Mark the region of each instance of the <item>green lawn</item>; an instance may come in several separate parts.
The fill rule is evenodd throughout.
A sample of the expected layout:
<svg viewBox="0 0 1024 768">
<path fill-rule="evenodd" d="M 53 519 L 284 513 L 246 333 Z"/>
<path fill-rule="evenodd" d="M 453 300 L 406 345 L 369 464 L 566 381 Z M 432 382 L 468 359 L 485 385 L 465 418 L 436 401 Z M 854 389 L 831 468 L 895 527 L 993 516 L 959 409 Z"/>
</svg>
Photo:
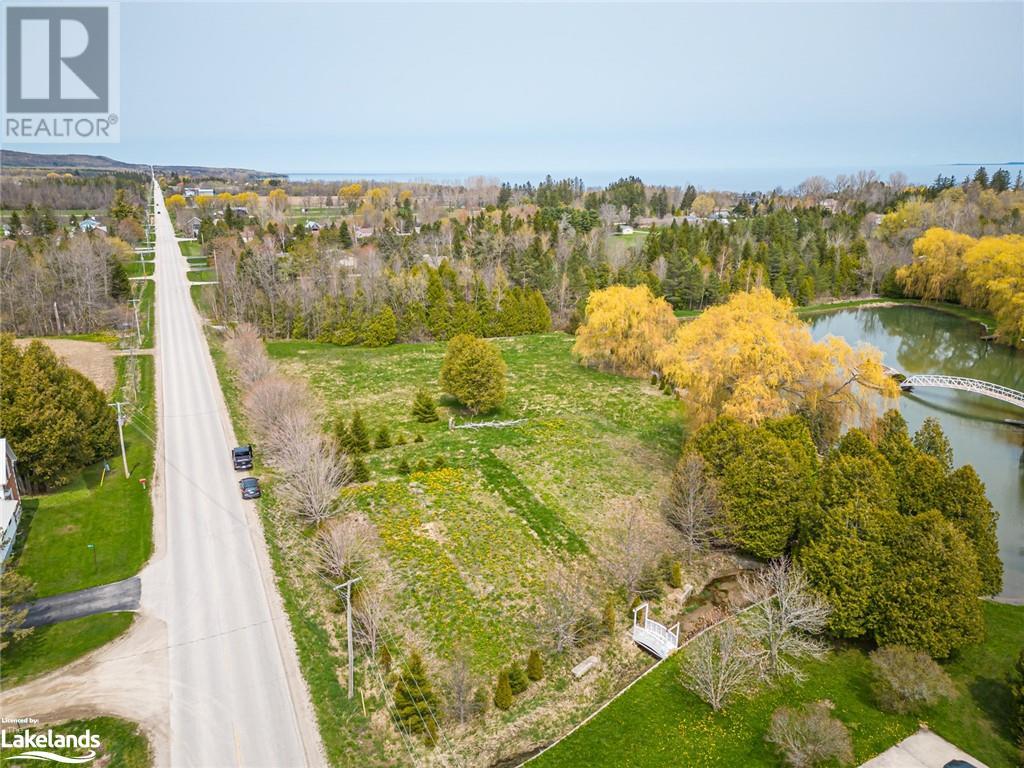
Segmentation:
<svg viewBox="0 0 1024 768">
<path fill-rule="evenodd" d="M 145 277 L 152 276 L 154 272 L 154 263 L 151 261 L 141 261 L 134 259 L 123 262 L 123 266 L 128 277 Z"/>
<path fill-rule="evenodd" d="M 112 768 L 147 768 L 152 765 L 152 754 L 148 740 L 137 724 L 119 718 L 109 717 L 99 717 L 87 720 L 69 721 L 57 724 L 41 724 L 36 730 L 53 729 L 55 733 L 80 735 L 88 731 L 100 738 L 100 746 L 97 750 L 98 756 L 94 764 L 108 766 Z M 11 760 L 13 756 L 23 751 L 15 748 L 0 748 L 0 757 L 9 768 L 26 768 L 40 764 L 36 760 Z M 80 755 L 82 750 L 53 750 L 57 753 L 72 756 Z M 22 729 L 12 725 L 7 727 L 9 738 Z"/>
<path fill-rule="evenodd" d="M 187 272 L 187 277 L 190 282 L 198 282 L 215 281 L 217 278 L 216 270 L 212 269 L 201 269 Z"/>
<path fill-rule="evenodd" d="M 28 636 L 10 644 L 2 653 L 2 663 L 0 667 L 0 681 L 5 689 L 19 684 L 30 678 L 65 665 L 85 654 L 109 642 L 129 629 L 135 615 L 127 611 L 90 616 L 37 628 Z"/>
<path fill-rule="evenodd" d="M 180 242 L 179 245 L 184 258 L 189 259 L 201 257 L 201 248 L 200 243 L 193 241 L 188 241 L 184 242 Z"/>
<path fill-rule="evenodd" d="M 120 455 L 111 456 L 108 461 L 112 471 L 101 481 L 103 462 L 88 467 L 65 487 L 46 495 L 25 499 L 24 516 L 15 553 L 18 570 L 36 582 L 36 596 L 41 597 L 117 581 L 137 573 L 151 552 L 152 520 L 149 493 L 142 488 L 139 478 L 152 478 L 153 447 L 149 437 L 155 434 L 154 365 L 152 356 L 138 356 L 138 408 L 133 409 L 133 418 L 124 430 L 131 478 L 125 478 Z M 115 358 L 118 374 L 120 399 L 127 397 L 126 374 L 128 358 Z"/>
<path fill-rule="evenodd" d="M 749 699 L 740 699 L 716 715 L 704 702 L 682 688 L 676 680 L 682 653 L 666 662 L 605 709 L 588 724 L 533 762 L 539 768 L 600 765 L 651 768 L 667 765 L 734 766 L 776 766 L 781 763 L 763 740 L 772 712 L 779 706 L 826 699 L 835 704 L 834 714 L 850 728 L 857 764 L 879 753 L 917 730 L 918 717 L 889 715 L 875 709 L 869 687 L 870 664 L 863 650 L 846 648 L 832 654 L 824 660 L 803 665 L 808 677 L 804 682 L 786 681 L 768 688 Z M 1012 768 L 1016 753 L 1009 739 L 1008 706 L 1005 677 L 1024 641 L 1019 628 L 1024 625 L 1024 608 L 985 603 L 988 639 L 946 665 L 961 693 L 958 699 L 927 712 L 923 718 L 935 731 L 994 768 Z"/>
</svg>

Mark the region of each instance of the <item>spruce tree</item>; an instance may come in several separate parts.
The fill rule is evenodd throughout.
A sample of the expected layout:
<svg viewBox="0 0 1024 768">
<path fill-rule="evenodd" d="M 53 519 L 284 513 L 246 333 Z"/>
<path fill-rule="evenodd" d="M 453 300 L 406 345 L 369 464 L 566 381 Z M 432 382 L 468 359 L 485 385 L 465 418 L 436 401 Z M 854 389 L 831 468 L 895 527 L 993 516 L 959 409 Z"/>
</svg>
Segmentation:
<svg viewBox="0 0 1024 768">
<path fill-rule="evenodd" d="M 389 432 L 386 426 L 382 426 L 378 431 L 374 443 L 374 447 L 379 450 L 389 448 L 391 445 L 391 441 Z"/>
<path fill-rule="evenodd" d="M 501 710 L 506 711 L 511 708 L 513 701 L 513 696 L 510 683 L 508 670 L 503 669 L 499 674 L 494 696 L 494 703 L 497 708 Z"/>
<path fill-rule="evenodd" d="M 351 435 L 346 422 L 342 417 L 338 417 L 334 425 L 333 433 L 335 444 L 338 450 L 347 454 L 352 453 L 352 446 Z"/>
<path fill-rule="evenodd" d="M 403 457 L 398 465 L 397 469 L 400 474 L 407 475 L 411 473 L 411 468 L 406 458 Z"/>
<path fill-rule="evenodd" d="M 356 455 L 351 462 L 352 478 L 354 482 L 365 482 L 369 480 L 369 470 L 365 461 L 361 456 Z"/>
<path fill-rule="evenodd" d="M 422 388 L 417 391 L 415 396 L 412 408 L 412 413 L 418 422 L 423 423 L 437 422 L 439 418 L 436 406 L 433 399 L 426 389 Z"/>
<path fill-rule="evenodd" d="M 525 691 L 529 685 L 529 680 L 525 671 L 519 663 L 514 662 L 508 672 L 508 677 L 512 694 L 518 695 Z"/>
<path fill-rule="evenodd" d="M 527 675 L 530 681 L 540 681 L 544 676 L 543 664 L 539 651 L 535 649 L 530 652 L 527 664 Z"/>
<path fill-rule="evenodd" d="M 953 455 L 952 448 L 937 419 L 928 416 L 914 435 L 912 442 L 917 449 L 931 456 L 939 461 L 947 472 L 952 471 Z"/>
<path fill-rule="evenodd" d="M 398 674 L 393 693 L 395 718 L 406 732 L 423 734 L 428 743 L 435 744 L 437 737 L 436 715 L 437 709 L 437 701 L 421 658 L 417 652 L 412 652 L 404 666 Z"/>
<path fill-rule="evenodd" d="M 353 416 L 349 427 L 350 449 L 351 453 L 367 453 L 370 449 L 370 443 L 368 431 L 363 421 L 360 411 L 356 410 Z"/>
</svg>

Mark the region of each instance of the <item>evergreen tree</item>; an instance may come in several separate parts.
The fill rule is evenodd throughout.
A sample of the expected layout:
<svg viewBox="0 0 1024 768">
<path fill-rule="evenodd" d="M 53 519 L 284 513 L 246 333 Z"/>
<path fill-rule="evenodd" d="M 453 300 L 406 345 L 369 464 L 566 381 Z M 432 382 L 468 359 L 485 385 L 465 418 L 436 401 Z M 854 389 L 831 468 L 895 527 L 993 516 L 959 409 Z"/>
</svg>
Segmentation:
<svg viewBox="0 0 1024 768">
<path fill-rule="evenodd" d="M 1013 669 L 1010 674 L 1009 685 L 1013 706 L 1011 713 L 1011 727 L 1018 740 L 1018 745 L 1024 748 L 1024 649 L 1022 649 L 1018 656 Z"/>
<path fill-rule="evenodd" d="M 386 426 L 382 426 L 378 431 L 374 443 L 374 448 L 378 450 L 385 449 L 391 447 L 391 441 L 389 432 Z"/>
<path fill-rule="evenodd" d="M 9 227 L 12 237 L 16 237 L 21 233 L 22 227 L 22 223 L 21 218 L 18 212 L 14 210 L 9 220 Z"/>
<path fill-rule="evenodd" d="M 352 459 L 351 464 L 352 478 L 354 482 L 365 482 L 369 480 L 370 473 L 367 465 L 362 456 L 357 455 Z"/>
<path fill-rule="evenodd" d="M 973 546 L 976 555 L 982 584 L 981 594 L 996 595 L 1002 590 L 1003 565 L 1000 559 L 996 527 L 998 515 L 987 498 L 984 485 L 972 466 L 966 464 L 953 472 L 946 478 L 941 490 L 938 494 L 940 510 L 946 518 L 964 534 Z"/>
<path fill-rule="evenodd" d="M 333 435 L 336 447 L 341 453 L 350 454 L 353 452 L 351 435 L 345 419 L 339 416 L 334 422 Z"/>
<path fill-rule="evenodd" d="M 394 709 L 394 716 L 402 729 L 409 733 L 423 734 L 428 743 L 435 744 L 437 737 L 436 714 L 438 709 L 436 697 L 421 658 L 417 652 L 412 652 L 404 666 L 398 674 L 393 691 Z"/>
<path fill-rule="evenodd" d="M 916 448 L 938 460 L 946 472 L 952 471 L 953 457 L 952 448 L 937 419 L 928 416 L 914 435 L 912 442 Z"/>
<path fill-rule="evenodd" d="M 535 649 L 530 652 L 527 664 L 527 675 L 530 681 L 540 681 L 544 676 L 543 663 L 539 651 Z"/>
<path fill-rule="evenodd" d="M 529 685 L 529 680 L 526 673 L 518 663 L 513 663 L 508 671 L 508 678 L 512 695 L 518 695 L 525 691 Z"/>
<path fill-rule="evenodd" d="M 118 300 L 122 300 L 128 297 L 130 293 L 130 283 L 126 272 L 121 263 L 117 260 L 112 258 L 110 261 L 110 284 L 109 293 L 111 297 Z"/>
<path fill-rule="evenodd" d="M 462 403 L 472 413 L 480 413 L 494 409 L 504 401 L 506 394 L 506 377 L 507 367 L 497 347 L 490 342 L 466 335 L 458 335 L 449 342 L 440 373 L 440 383 L 443 389 Z"/>
<path fill-rule="evenodd" d="M 511 708 L 513 701 L 513 696 L 509 677 L 509 673 L 507 669 L 503 669 L 499 674 L 495 690 L 494 699 L 494 706 L 501 710 L 506 711 Z"/>
<path fill-rule="evenodd" d="M 380 347 L 389 345 L 394 343 L 397 337 L 398 329 L 396 316 L 390 306 L 384 306 L 370 321 L 367 325 L 364 337 L 364 346 L 371 347 Z"/>
<path fill-rule="evenodd" d="M 356 410 L 353 415 L 349 428 L 349 440 L 350 452 L 358 454 L 370 452 L 370 441 L 368 431 L 363 421 L 360 411 Z"/>
<path fill-rule="evenodd" d="M 407 475 L 411 473 L 411 468 L 406 458 L 404 456 L 399 463 L 397 470 L 401 475 Z"/>
</svg>

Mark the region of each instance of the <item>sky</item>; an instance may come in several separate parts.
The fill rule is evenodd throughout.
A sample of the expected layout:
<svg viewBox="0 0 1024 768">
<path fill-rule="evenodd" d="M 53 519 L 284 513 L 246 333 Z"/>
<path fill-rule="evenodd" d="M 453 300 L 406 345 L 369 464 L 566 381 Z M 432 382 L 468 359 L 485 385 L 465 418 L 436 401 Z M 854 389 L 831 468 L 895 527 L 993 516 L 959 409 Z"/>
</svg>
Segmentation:
<svg viewBox="0 0 1024 768">
<path fill-rule="evenodd" d="M 606 169 L 868 167 L 1024 160 L 1024 1 L 1008 3 L 621 3 L 525 4 L 157 3 L 124 1 L 121 5 L 121 139 L 118 145 L 17 145 L 10 148 L 46 152 L 95 152 L 128 161 L 246 167 L 281 172 L 495 173 L 534 170 L 581 173 Z"/>
</svg>

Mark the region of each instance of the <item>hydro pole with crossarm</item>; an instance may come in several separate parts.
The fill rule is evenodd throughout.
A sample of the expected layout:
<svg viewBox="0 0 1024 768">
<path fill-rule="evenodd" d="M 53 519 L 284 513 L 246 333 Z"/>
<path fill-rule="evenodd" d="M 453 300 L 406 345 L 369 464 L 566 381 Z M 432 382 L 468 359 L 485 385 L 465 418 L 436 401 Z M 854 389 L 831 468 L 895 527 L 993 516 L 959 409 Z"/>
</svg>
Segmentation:
<svg viewBox="0 0 1024 768">
<path fill-rule="evenodd" d="M 123 434 L 123 423 L 122 408 L 126 403 L 118 401 L 109 405 L 117 409 L 117 419 L 123 465 L 126 478 L 130 476 L 127 462 L 125 444 Z"/>
</svg>

